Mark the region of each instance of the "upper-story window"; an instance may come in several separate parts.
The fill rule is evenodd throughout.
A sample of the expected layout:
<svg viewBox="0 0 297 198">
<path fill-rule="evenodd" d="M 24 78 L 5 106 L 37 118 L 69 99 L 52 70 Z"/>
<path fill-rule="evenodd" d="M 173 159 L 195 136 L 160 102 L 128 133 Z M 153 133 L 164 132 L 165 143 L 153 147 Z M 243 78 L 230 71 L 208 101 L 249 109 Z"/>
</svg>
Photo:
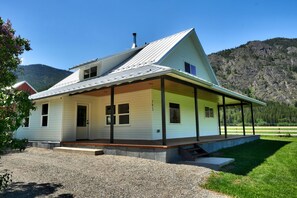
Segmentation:
<svg viewBox="0 0 297 198">
<path fill-rule="evenodd" d="M 196 66 L 190 64 L 186 62 L 185 63 L 185 70 L 188 74 L 189 73 L 193 75 L 196 75 Z"/>
<path fill-rule="evenodd" d="M 88 69 L 84 70 L 84 79 L 85 79 L 97 76 L 97 66 L 93 67 L 92 67 Z"/>
</svg>

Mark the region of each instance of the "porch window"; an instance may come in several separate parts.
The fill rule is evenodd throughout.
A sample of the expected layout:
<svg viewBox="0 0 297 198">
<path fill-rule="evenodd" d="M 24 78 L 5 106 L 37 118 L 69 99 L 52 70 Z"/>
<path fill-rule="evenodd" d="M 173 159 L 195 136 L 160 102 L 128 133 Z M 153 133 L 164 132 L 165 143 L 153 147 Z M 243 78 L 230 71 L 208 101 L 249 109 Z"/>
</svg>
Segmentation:
<svg viewBox="0 0 297 198">
<path fill-rule="evenodd" d="M 106 115 L 106 125 L 110 125 L 111 123 L 111 115 L 110 117 L 111 113 L 111 105 L 107 106 L 106 107 L 105 113 Z M 116 122 L 116 116 L 115 115 L 116 109 L 115 104 L 113 110 L 114 119 L 114 123 L 113 124 L 117 123 Z"/>
<path fill-rule="evenodd" d="M 42 104 L 42 113 L 41 118 L 42 122 L 41 120 L 42 123 L 43 128 L 44 127 L 48 126 L 48 104 Z"/>
<path fill-rule="evenodd" d="M 129 104 L 127 103 L 125 104 L 120 104 L 119 103 L 118 108 L 119 124 L 129 124 Z"/>
<path fill-rule="evenodd" d="M 29 127 L 29 117 L 26 117 L 24 120 L 23 126 L 25 127 Z"/>
<path fill-rule="evenodd" d="M 84 70 L 84 79 L 85 79 L 97 76 L 97 66 L 93 67 L 92 67 L 88 69 Z"/>
<path fill-rule="evenodd" d="M 192 75 L 196 75 L 196 66 L 190 64 L 186 62 L 185 63 L 185 72 L 192 74 Z"/>
<path fill-rule="evenodd" d="M 213 118 L 214 116 L 213 108 L 207 107 L 205 107 L 205 117 L 208 118 Z"/>
<path fill-rule="evenodd" d="M 170 123 L 180 123 L 180 105 L 175 103 L 169 103 L 170 115 Z"/>
</svg>

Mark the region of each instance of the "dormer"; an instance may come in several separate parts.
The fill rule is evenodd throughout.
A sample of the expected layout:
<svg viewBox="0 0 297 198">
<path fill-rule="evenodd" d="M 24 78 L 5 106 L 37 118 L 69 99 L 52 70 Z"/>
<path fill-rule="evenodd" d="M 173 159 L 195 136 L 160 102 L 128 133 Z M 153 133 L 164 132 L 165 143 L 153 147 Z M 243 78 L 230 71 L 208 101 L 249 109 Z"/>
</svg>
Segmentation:
<svg viewBox="0 0 297 198">
<path fill-rule="evenodd" d="M 78 70 L 75 72 L 79 72 L 79 81 L 82 81 L 94 78 L 99 77 L 106 74 L 116 68 L 130 59 L 141 50 L 144 46 L 136 48 L 130 49 L 121 53 L 99 59 L 92 60 L 73 67 L 74 68 L 70 68 L 70 70 Z"/>
<path fill-rule="evenodd" d="M 97 62 L 95 62 L 79 67 L 79 81 L 88 80 L 94 78 L 95 78 L 102 75 L 102 68 L 101 70 L 102 65 L 101 63 L 96 61 Z"/>
</svg>

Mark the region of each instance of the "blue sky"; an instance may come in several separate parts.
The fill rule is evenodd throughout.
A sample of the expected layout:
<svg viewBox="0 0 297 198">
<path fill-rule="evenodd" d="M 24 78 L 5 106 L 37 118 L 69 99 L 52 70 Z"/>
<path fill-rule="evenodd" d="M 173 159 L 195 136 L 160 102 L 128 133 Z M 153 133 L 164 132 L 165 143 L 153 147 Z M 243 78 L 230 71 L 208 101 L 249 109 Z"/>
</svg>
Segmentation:
<svg viewBox="0 0 297 198">
<path fill-rule="evenodd" d="M 48 0 L 0 0 L 0 16 L 4 19 L 10 19 L 18 34 L 30 40 L 33 50 L 22 55 L 23 64 L 31 64 L 40 63 L 66 70 L 73 66 L 92 59 L 105 56 L 131 48 L 132 42 L 132 32 L 137 32 L 137 41 L 139 45 L 170 35 L 189 28 L 194 27 L 207 54 L 238 46 L 252 40 L 262 40 L 277 37 L 297 38 L 297 1 L 283 0 L 243 0 L 239 1 L 233 0 L 148 0 L 144 1 L 138 0 Z"/>
</svg>

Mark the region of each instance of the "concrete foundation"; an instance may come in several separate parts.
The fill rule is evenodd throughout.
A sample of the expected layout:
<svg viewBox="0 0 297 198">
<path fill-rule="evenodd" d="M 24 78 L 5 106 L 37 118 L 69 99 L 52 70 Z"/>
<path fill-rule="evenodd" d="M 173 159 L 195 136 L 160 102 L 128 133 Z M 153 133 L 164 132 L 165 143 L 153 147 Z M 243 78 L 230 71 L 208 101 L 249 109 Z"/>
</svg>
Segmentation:
<svg viewBox="0 0 297 198">
<path fill-rule="evenodd" d="M 54 147 L 58 147 L 60 146 L 60 142 L 44 141 L 29 141 L 28 144 L 28 146 L 36 147 L 40 148 L 53 149 Z"/>
<path fill-rule="evenodd" d="M 180 156 L 178 154 L 178 148 L 169 148 L 165 149 L 155 148 L 145 148 L 125 147 L 113 147 L 109 146 L 107 147 L 103 147 L 103 150 L 105 154 L 112 155 L 120 155 L 134 157 L 149 159 L 155 160 L 163 162 L 172 162 L 180 160 Z"/>
<path fill-rule="evenodd" d="M 177 162 L 183 159 L 181 157 L 179 154 L 178 147 L 160 148 L 142 148 L 136 147 L 114 146 L 87 146 L 84 148 L 92 148 L 103 149 L 104 154 L 113 155 L 118 155 L 135 157 L 148 159 L 155 160 L 168 163 L 173 162 Z M 224 148 L 227 148 L 253 141 L 257 140 L 261 137 L 256 135 L 257 136 L 249 136 L 237 138 L 229 139 L 224 139 L 202 143 L 199 143 L 199 146 L 209 153 L 212 153 Z M 30 146 L 51 149 L 61 146 L 59 142 L 38 141 L 29 141 Z M 77 145 L 73 145 L 73 147 L 77 147 Z M 72 145 L 67 144 L 71 147 Z M 79 146 L 82 147 L 84 146 Z"/>
<path fill-rule="evenodd" d="M 230 139 L 217 141 L 213 142 L 203 143 L 199 144 L 199 146 L 209 153 L 212 153 L 217 151 L 221 149 L 232 147 L 246 143 L 254 141 L 259 139 L 261 137 L 258 135 L 254 135 L 256 136 L 247 136 L 242 138 Z"/>
</svg>

